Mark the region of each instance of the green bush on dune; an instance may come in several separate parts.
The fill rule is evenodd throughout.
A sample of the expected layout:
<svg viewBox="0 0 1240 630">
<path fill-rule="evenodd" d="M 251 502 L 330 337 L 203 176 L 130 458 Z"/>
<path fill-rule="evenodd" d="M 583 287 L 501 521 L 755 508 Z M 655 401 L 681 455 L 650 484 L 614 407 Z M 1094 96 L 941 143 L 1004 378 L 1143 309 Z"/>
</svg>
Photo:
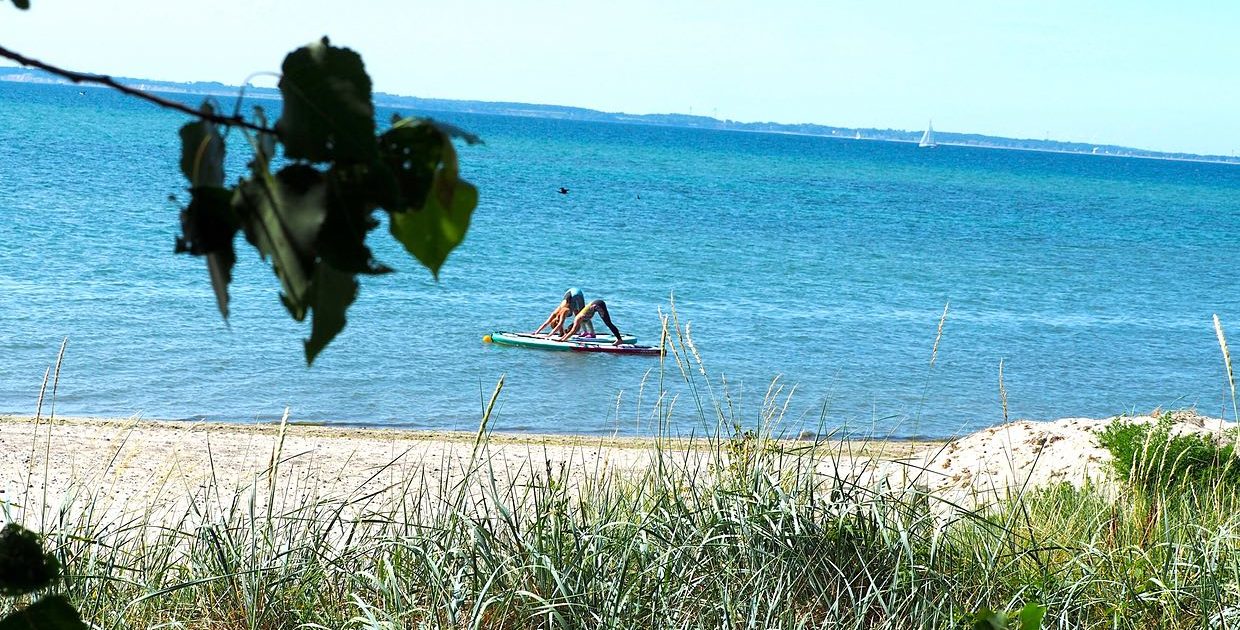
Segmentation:
<svg viewBox="0 0 1240 630">
<path fill-rule="evenodd" d="M 1172 434 L 1173 419 L 1171 414 L 1163 414 L 1154 425 L 1118 419 L 1099 433 L 1099 442 L 1113 454 L 1115 469 L 1121 478 L 1150 497 L 1197 497 L 1225 492 L 1233 493 L 1240 488 L 1240 467 L 1236 463 L 1234 434 L 1224 434 L 1219 440 L 1210 435 L 1188 434 Z"/>
</svg>

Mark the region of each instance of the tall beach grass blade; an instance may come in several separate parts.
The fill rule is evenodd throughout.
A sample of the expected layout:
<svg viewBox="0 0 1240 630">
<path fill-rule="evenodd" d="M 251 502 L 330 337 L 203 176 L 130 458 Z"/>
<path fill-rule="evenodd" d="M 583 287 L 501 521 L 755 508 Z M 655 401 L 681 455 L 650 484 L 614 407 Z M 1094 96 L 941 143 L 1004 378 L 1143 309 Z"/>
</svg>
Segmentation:
<svg viewBox="0 0 1240 630">
<path fill-rule="evenodd" d="M 914 419 L 914 433 L 920 433 L 920 423 L 922 412 L 926 398 L 928 394 L 930 383 L 930 376 L 936 361 L 938 351 L 941 341 L 945 323 L 949 311 L 950 303 L 948 300 L 945 305 L 937 326 L 935 339 L 932 348 L 931 356 L 927 368 L 927 372 L 922 394 L 918 403 L 916 415 Z"/>
<path fill-rule="evenodd" d="M 40 527 L 46 527 L 47 505 L 47 496 L 49 476 L 50 454 L 50 449 L 52 441 L 52 430 L 55 413 L 59 379 L 68 337 L 62 341 L 56 360 L 52 384 L 52 394 L 47 429 L 47 438 L 45 446 L 44 461 L 41 514 Z"/>
<path fill-rule="evenodd" d="M 473 446 L 473 451 L 471 459 L 475 457 L 484 437 L 495 406 L 504 387 L 506 374 L 502 374 L 497 382 L 494 390 L 484 411 Z"/>
<path fill-rule="evenodd" d="M 35 456 L 37 449 L 38 430 L 40 421 L 43 402 L 52 367 L 48 367 L 45 371 L 36 404 L 36 413 L 32 430 L 32 439 L 30 452 L 23 491 L 23 497 L 20 523 L 24 526 L 26 522 L 26 516 L 28 508 L 29 490 L 33 473 L 32 467 L 34 466 Z"/>
<path fill-rule="evenodd" d="M 484 410 L 473 444 L 469 461 L 465 471 L 465 476 L 459 483 L 458 492 L 455 505 L 459 506 L 463 504 L 468 491 L 468 480 L 474 474 L 478 459 L 478 455 L 485 441 L 488 426 L 496 404 L 504 387 L 506 375 L 502 373 Z"/>
<path fill-rule="evenodd" d="M 669 331 L 669 316 L 662 312 L 661 307 L 658 313 L 661 324 L 660 343 L 660 347 L 661 351 L 659 359 L 658 376 L 658 389 L 660 396 L 656 401 L 655 409 L 656 419 L 661 412 L 663 407 L 662 402 L 662 393 L 666 392 L 665 386 L 666 362 L 670 344 Z M 674 293 L 669 296 L 670 308 L 674 309 Z M 639 409 L 638 419 L 640 424 L 640 411 Z"/>
<path fill-rule="evenodd" d="M 712 383 L 700 354 L 692 337 L 691 328 L 691 323 L 686 323 L 683 338 L 683 344 L 689 351 L 706 387 L 706 391 L 717 419 L 724 419 L 724 415 L 722 407 L 719 401 L 719 397 L 715 394 L 714 387 Z"/>
<path fill-rule="evenodd" d="M 1217 314 L 1213 314 L 1213 323 L 1223 356 L 1225 366 L 1228 379 L 1233 407 L 1233 420 L 1240 423 L 1240 413 L 1237 413 L 1237 403 L 1235 379 L 1230 355 L 1224 332 Z"/>
<path fill-rule="evenodd" d="M 705 419 L 706 415 L 701 393 L 698 388 L 697 380 L 692 373 L 692 363 L 688 355 L 686 338 L 691 333 L 689 324 L 681 326 L 678 312 L 673 308 L 671 315 L 673 319 L 672 330 L 675 331 L 676 341 L 670 344 L 673 350 L 673 360 L 680 372 L 684 381 L 688 387 L 697 411 L 699 418 Z"/>
<path fill-rule="evenodd" d="M 57 400 L 57 395 L 59 379 L 64 356 L 68 341 L 68 337 L 65 337 L 62 341 L 56 360 L 53 378 L 51 405 L 49 416 L 50 419 L 55 417 L 55 408 Z"/>
<path fill-rule="evenodd" d="M 998 372 L 999 392 L 1004 424 L 1009 424 L 1009 415 L 1007 399 L 1007 394 L 1004 381 L 1003 372 L 1004 361 L 1001 357 L 999 364 Z"/>
<path fill-rule="evenodd" d="M 942 337 L 945 321 L 949 311 L 950 302 L 946 302 L 945 306 L 937 327 L 936 336 L 932 349 L 932 353 L 929 363 L 929 368 L 933 368 Z"/>
<path fill-rule="evenodd" d="M 267 470 L 268 491 L 267 512 L 267 519 L 270 526 L 276 494 L 276 481 L 278 474 L 278 469 L 283 450 L 288 421 L 290 414 L 290 408 L 286 407 L 281 418 L 277 439 L 274 444 Z"/>
</svg>

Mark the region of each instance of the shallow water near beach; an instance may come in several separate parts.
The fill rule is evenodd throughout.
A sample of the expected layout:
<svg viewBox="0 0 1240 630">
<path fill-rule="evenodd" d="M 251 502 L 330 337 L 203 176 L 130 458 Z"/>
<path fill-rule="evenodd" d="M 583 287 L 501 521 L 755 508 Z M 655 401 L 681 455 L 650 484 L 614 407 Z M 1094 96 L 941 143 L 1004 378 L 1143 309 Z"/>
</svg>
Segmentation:
<svg viewBox="0 0 1240 630">
<path fill-rule="evenodd" d="M 474 428 L 499 377 L 506 379 L 490 428 L 500 431 L 644 434 L 656 430 L 653 412 L 662 380 L 674 433 L 704 431 L 694 391 L 713 418 L 711 395 L 746 423 L 755 423 L 775 378 L 780 402 L 795 388 L 780 430 L 833 430 L 893 437 L 952 435 L 1004 421 L 999 365 L 1009 418 L 1045 419 L 1191 407 L 1210 415 L 1232 417 L 1226 370 L 1210 316 L 1217 312 L 1232 339 L 1240 339 L 1240 293 L 1233 268 L 1240 245 L 1240 168 L 1234 166 L 942 146 L 930 151 L 906 144 L 479 115 L 430 113 L 481 135 L 487 144 L 459 150 L 463 172 L 482 192 L 471 230 L 435 282 L 379 228 L 371 246 L 397 273 L 365 279 L 345 330 L 308 370 L 301 350 L 309 325 L 293 322 L 278 301 L 278 281 L 248 245 L 239 250 L 228 323 L 218 315 L 202 259 L 171 253 L 180 222 L 168 194 L 186 195 L 177 165 L 181 116 L 101 90 L 0 82 L 0 413 L 33 414 L 44 373 L 68 338 L 55 401 L 56 414 L 253 421 L 277 418 L 286 405 L 298 421 L 446 429 Z M 481 343 L 491 330 L 530 330 L 543 320 L 569 285 L 606 302 L 621 330 L 657 344 L 662 311 L 689 325 L 708 378 L 688 388 L 678 366 L 655 358 L 543 352 Z M 229 144 L 230 179 L 241 173 L 249 153 L 237 136 Z"/>
</svg>

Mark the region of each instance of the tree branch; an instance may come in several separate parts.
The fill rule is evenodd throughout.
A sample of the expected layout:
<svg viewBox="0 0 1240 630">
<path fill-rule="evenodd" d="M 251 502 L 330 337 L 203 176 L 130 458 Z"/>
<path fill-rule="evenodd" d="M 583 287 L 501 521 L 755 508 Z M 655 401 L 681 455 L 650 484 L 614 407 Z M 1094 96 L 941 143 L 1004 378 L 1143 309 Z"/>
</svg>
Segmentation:
<svg viewBox="0 0 1240 630">
<path fill-rule="evenodd" d="M 87 83 L 103 85 L 123 93 L 155 104 L 161 107 L 178 111 L 200 119 L 222 125 L 237 126 L 257 132 L 279 135 L 275 129 L 257 125 L 247 121 L 239 115 L 227 116 L 207 113 L 175 101 L 165 99 L 144 91 L 133 88 L 117 82 L 109 76 L 69 71 L 25 56 L 0 46 L 0 56 L 16 62 L 21 65 L 36 68 L 77 83 Z"/>
</svg>

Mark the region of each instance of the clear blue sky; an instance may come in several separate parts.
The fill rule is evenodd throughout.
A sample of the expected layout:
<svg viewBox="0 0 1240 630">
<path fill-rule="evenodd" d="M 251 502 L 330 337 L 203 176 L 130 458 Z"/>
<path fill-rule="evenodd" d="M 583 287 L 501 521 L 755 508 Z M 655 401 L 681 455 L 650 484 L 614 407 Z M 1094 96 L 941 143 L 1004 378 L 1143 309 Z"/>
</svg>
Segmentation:
<svg viewBox="0 0 1240 630">
<path fill-rule="evenodd" d="M 32 10 L 22 13 L 5 1 L 0 8 L 0 45 L 72 69 L 164 80 L 240 82 L 254 71 L 277 70 L 284 53 L 324 34 L 363 53 L 377 90 L 414 96 L 560 104 L 634 113 L 694 113 L 745 121 L 809 122 L 839 126 L 920 129 L 932 118 L 937 130 L 1128 145 L 1149 149 L 1230 155 L 1240 149 L 1240 3 L 1058 0 L 925 2 L 876 0 L 763 2 L 647 0 L 596 2 L 585 0 L 438 0 L 434 2 L 289 0 L 32 0 Z"/>
</svg>

